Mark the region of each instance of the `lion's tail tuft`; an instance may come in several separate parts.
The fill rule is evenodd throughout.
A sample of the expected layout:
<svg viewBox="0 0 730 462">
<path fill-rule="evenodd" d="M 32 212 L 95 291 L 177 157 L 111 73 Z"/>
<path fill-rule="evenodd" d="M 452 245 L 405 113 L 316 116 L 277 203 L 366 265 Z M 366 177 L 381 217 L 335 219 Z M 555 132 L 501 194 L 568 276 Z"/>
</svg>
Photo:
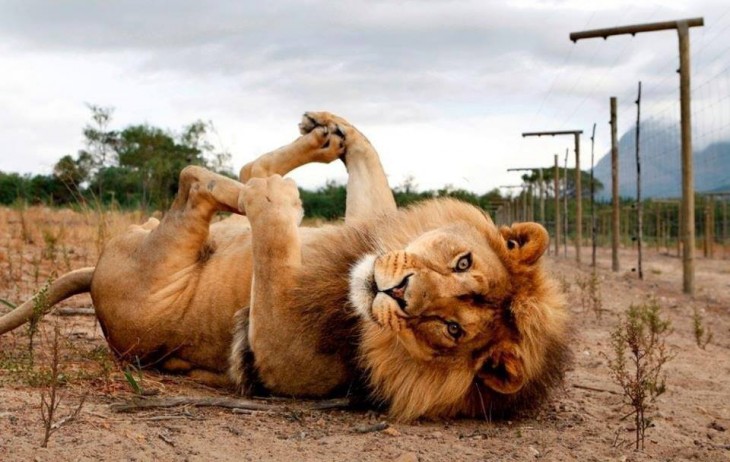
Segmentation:
<svg viewBox="0 0 730 462">
<path fill-rule="evenodd" d="M 90 291 L 91 282 L 94 271 L 94 267 L 86 267 L 65 274 L 52 282 L 46 293 L 46 299 L 41 311 L 44 313 L 48 312 L 55 304 L 74 295 Z M 31 320 L 34 314 L 35 301 L 39 295 L 39 292 L 30 299 L 8 313 L 0 317 L 0 335 L 1 335 L 13 330 Z"/>
</svg>

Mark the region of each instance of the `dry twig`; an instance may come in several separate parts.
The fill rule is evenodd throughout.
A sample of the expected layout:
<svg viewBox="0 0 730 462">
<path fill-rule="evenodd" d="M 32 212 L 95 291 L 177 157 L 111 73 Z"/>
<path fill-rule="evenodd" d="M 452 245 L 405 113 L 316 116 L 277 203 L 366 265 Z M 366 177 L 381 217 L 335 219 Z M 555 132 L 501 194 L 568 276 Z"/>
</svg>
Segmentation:
<svg viewBox="0 0 730 462">
<path fill-rule="evenodd" d="M 110 409 L 115 412 L 131 412 L 144 409 L 165 408 L 180 406 L 213 407 L 221 407 L 231 409 L 240 409 L 252 411 L 259 411 L 282 412 L 288 411 L 287 405 L 280 404 L 270 404 L 256 400 L 218 397 L 172 397 L 170 398 L 157 398 L 153 399 L 135 398 L 129 401 L 122 403 L 117 403 L 110 405 Z M 350 403 L 349 399 L 337 399 L 335 400 L 321 401 L 310 403 L 304 406 L 310 410 L 341 409 L 349 407 Z"/>
<path fill-rule="evenodd" d="M 380 422 L 375 424 L 359 426 L 354 429 L 355 432 L 363 434 L 368 433 L 381 431 L 387 429 L 390 425 L 386 422 Z"/>
<path fill-rule="evenodd" d="M 617 395 L 621 395 L 621 393 L 611 390 L 594 387 L 577 384 L 572 384 L 573 389 L 574 388 L 581 389 L 591 391 L 607 393 Z"/>
</svg>

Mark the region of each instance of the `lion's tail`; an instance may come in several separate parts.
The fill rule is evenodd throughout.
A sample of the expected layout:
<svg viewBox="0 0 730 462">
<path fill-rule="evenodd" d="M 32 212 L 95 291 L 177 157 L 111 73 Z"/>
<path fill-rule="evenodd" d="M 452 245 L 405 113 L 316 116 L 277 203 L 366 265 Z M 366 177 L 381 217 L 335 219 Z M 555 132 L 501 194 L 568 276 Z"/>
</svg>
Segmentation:
<svg viewBox="0 0 730 462">
<path fill-rule="evenodd" d="M 42 313 L 46 313 L 57 303 L 74 295 L 87 292 L 90 290 L 91 283 L 94 267 L 86 267 L 65 274 L 52 282 L 45 293 L 45 299 L 43 302 Z M 8 313 L 0 317 L 0 335 L 4 334 L 22 325 L 31 320 L 34 315 L 38 316 L 36 304 L 43 292 L 39 292 L 30 299 Z"/>
</svg>

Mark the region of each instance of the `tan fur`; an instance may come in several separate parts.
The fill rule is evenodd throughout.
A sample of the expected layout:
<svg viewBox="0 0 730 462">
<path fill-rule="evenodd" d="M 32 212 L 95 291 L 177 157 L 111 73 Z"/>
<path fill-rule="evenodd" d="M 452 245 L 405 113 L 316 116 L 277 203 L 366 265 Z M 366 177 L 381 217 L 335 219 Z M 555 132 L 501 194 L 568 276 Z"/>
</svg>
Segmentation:
<svg viewBox="0 0 730 462">
<path fill-rule="evenodd" d="M 181 172 L 179 196 L 164 218 L 133 227 L 107 244 L 92 275 L 90 289 L 102 328 L 112 349 L 122 358 L 139 358 L 143 363 L 213 384 L 228 383 L 244 394 L 264 392 L 305 397 L 324 397 L 364 389 L 372 400 L 388 405 L 394 419 L 441 418 L 460 415 L 489 417 L 538 404 L 560 379 L 566 355 L 566 317 L 561 296 L 541 268 L 540 257 L 547 247 L 548 235 L 540 225 L 524 223 L 498 229 L 479 208 L 450 199 L 433 200 L 398 212 L 375 149 L 363 135 L 342 118 L 326 113 L 307 113 L 300 125 L 302 136 L 289 145 L 265 155 L 241 170 L 241 183 L 193 166 Z M 314 229 L 297 227 L 303 213 L 295 184 L 278 176 L 309 162 L 327 162 L 342 158 L 349 172 L 346 223 Z M 209 224 L 217 211 L 246 214 Z M 89 288 L 90 269 L 83 280 L 67 292 Z"/>
</svg>

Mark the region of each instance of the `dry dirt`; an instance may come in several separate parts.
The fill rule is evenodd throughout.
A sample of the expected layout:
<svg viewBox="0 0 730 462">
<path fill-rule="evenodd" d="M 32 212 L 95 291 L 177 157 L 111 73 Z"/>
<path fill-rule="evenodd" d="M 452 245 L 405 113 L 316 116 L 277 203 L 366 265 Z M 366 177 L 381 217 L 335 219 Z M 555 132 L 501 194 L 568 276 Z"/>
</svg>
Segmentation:
<svg viewBox="0 0 730 462">
<path fill-rule="evenodd" d="M 605 313 L 600 317 L 579 303 L 581 292 L 576 281 L 590 273 L 589 264 L 576 265 L 573 257 L 547 257 L 546 265 L 567 287 L 575 330 L 572 346 L 575 358 L 564 385 L 538 414 L 513 421 L 495 422 L 468 420 L 399 424 L 378 413 L 338 410 L 312 411 L 299 401 L 273 402 L 278 411 L 238 413 L 224 408 L 179 407 L 124 413 L 114 412 L 109 405 L 129 400 L 135 395 L 121 368 L 112 361 L 94 317 L 48 315 L 35 339 L 35 367 L 29 370 L 27 329 L 0 337 L 0 460 L 157 460 L 422 460 L 554 460 L 558 461 L 653 460 L 730 461 L 730 255 L 730 251 L 717 250 L 715 259 L 697 258 L 697 296 L 691 299 L 681 293 L 681 259 L 652 248 L 645 255 L 645 280 L 640 282 L 630 269 L 636 256 L 628 249 L 621 252 L 622 272 L 610 272 L 610 252 L 601 248 L 598 257 L 598 272 Z M 76 212 L 34 208 L 23 211 L 0 208 L 0 299 L 17 304 L 42 286 L 51 273 L 92 264 L 105 237 L 142 218 L 139 214 Z M 642 302 L 651 294 L 658 299 L 674 330 L 666 340 L 676 356 L 666 365 L 667 389 L 653 408 L 654 426 L 648 429 L 645 450 L 637 452 L 632 447 L 632 422 L 620 418 L 627 413 L 617 386 L 611 381 L 605 354 L 610 354 L 609 334 L 629 304 Z M 56 420 L 62 422 L 45 449 L 40 447 L 44 428 L 40 410 L 41 394 L 45 391 L 54 322 L 61 325 L 61 365 L 64 382 Z M 132 375 L 144 393 L 165 397 L 207 397 L 224 395 L 183 379 L 146 371 Z M 715 336 L 705 350 L 696 346 L 691 313 L 696 307 Z M 63 307 L 90 307 L 89 296 L 80 296 L 63 303 Z M 85 400 L 76 420 L 64 420 L 85 396 Z M 590 260 L 589 248 L 583 250 L 584 262 Z M 0 304 L 0 314 L 10 308 Z"/>
</svg>

